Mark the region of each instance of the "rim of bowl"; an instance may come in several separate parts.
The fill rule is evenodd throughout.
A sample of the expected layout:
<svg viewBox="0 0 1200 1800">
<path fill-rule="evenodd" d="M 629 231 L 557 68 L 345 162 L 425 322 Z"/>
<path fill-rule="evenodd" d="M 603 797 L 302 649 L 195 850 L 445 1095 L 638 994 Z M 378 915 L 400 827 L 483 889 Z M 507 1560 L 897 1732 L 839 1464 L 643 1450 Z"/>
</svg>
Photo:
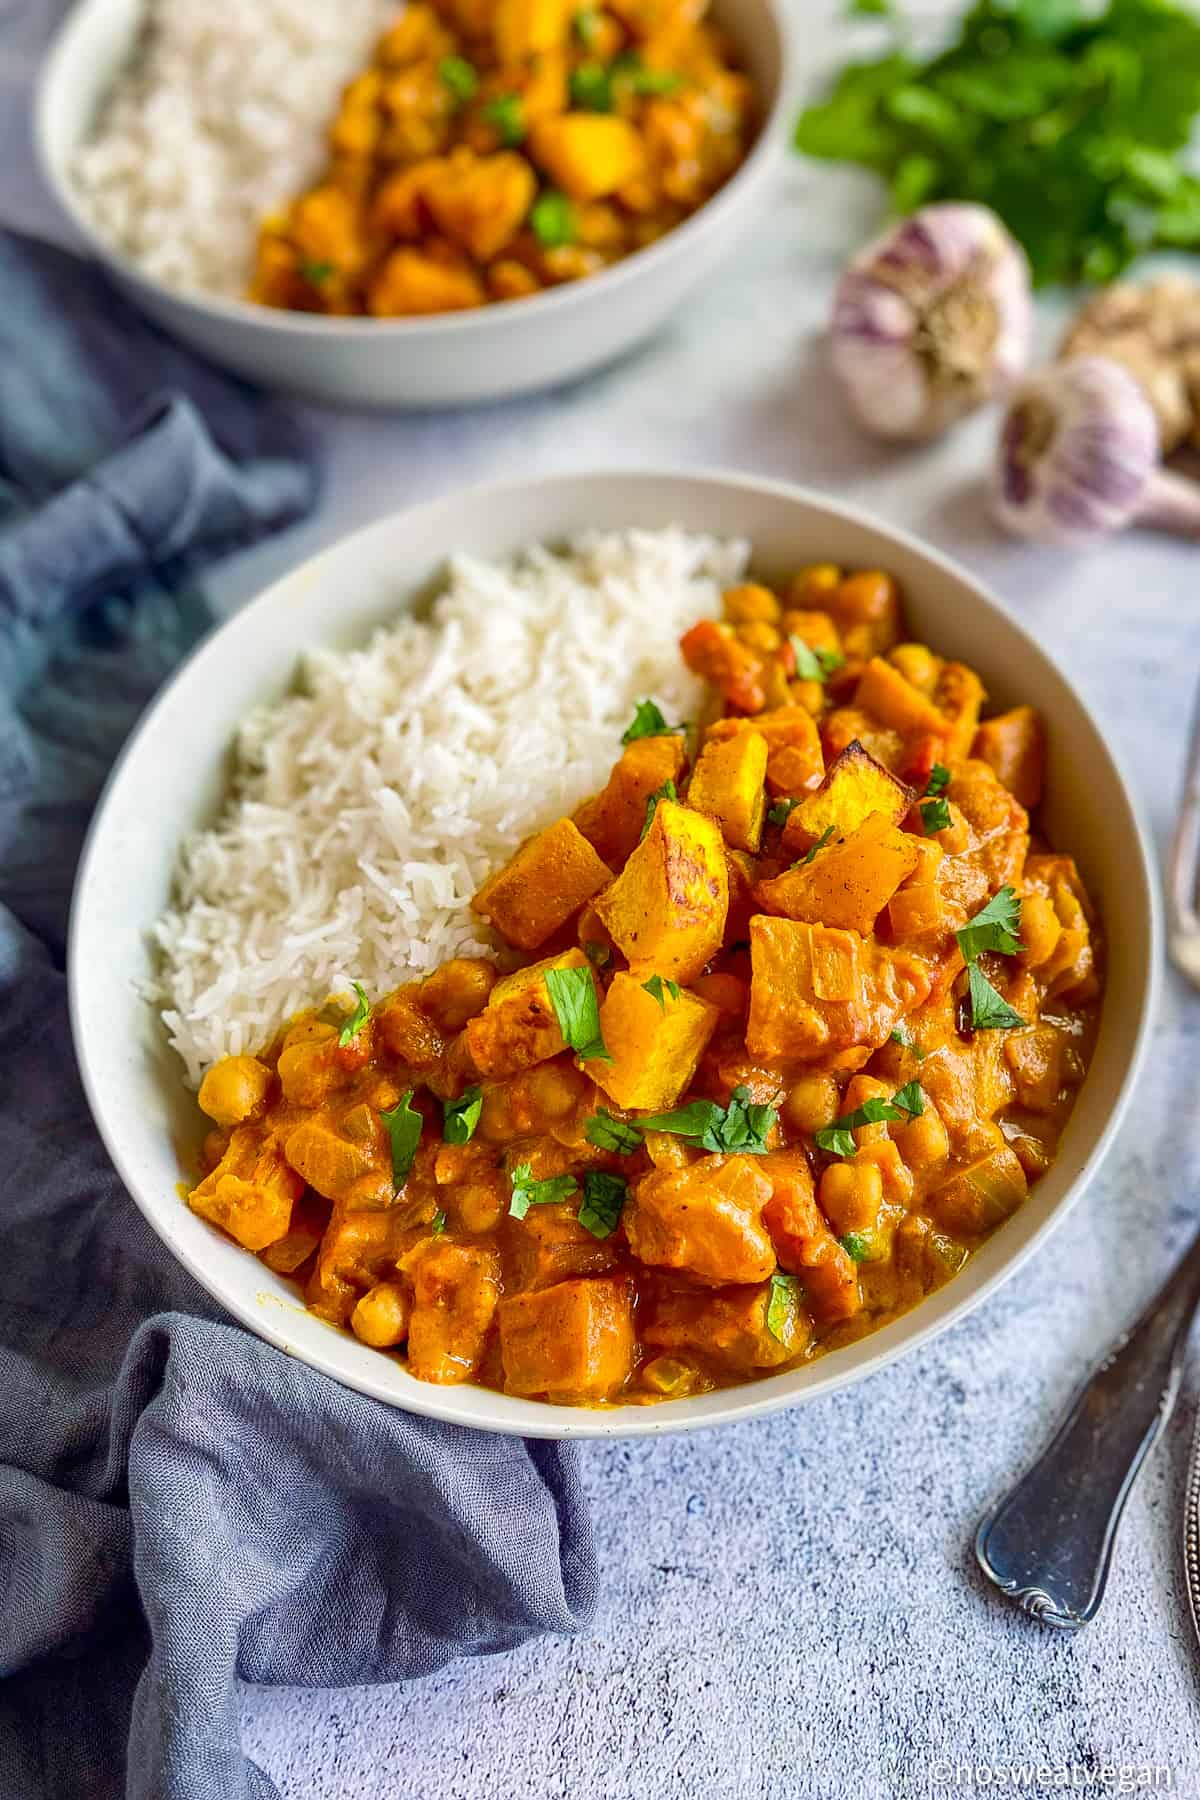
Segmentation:
<svg viewBox="0 0 1200 1800">
<path fill-rule="evenodd" d="M 77 1063 L 91 1115 L 124 1187 L 149 1224 L 196 1281 L 244 1328 L 335 1381 L 399 1409 L 476 1429 L 543 1439 L 640 1437 L 696 1431 L 756 1418 L 808 1403 L 873 1376 L 947 1331 L 1017 1274 L 1078 1203 L 1111 1147 L 1144 1064 L 1160 997 L 1163 932 L 1161 899 L 1150 842 L 1123 761 L 1097 723 L 1087 702 L 1056 660 L 969 569 L 911 532 L 806 486 L 717 467 L 660 468 L 608 466 L 528 479 L 500 479 L 442 492 L 358 527 L 297 564 L 206 635 L 168 678 L 123 745 L 100 792 L 79 859 L 72 895 L 67 942 L 69 1016 Z M 819 1359 L 823 1372 L 802 1390 L 775 1389 L 789 1372 L 718 1390 L 720 1401 L 700 1416 L 686 1412 L 691 1400 L 596 1410 L 517 1402 L 541 1408 L 535 1417 L 506 1415 L 514 1397 L 486 1390 L 497 1408 L 491 1417 L 463 1417 L 455 1407 L 456 1388 L 411 1382 L 417 1392 L 400 1397 L 381 1379 L 349 1377 L 316 1354 L 297 1347 L 271 1307 L 256 1309 L 223 1291 L 206 1264 L 168 1236 L 126 1172 L 126 1158 L 98 1100 L 81 1014 L 79 943 L 92 864 L 99 853 L 109 801 L 139 743 L 194 663 L 212 654 L 228 631 L 251 611 L 275 605 L 278 588 L 380 529 L 424 508 L 453 501 L 462 508 L 537 489 L 591 485 L 614 479 L 649 484 L 665 480 L 771 497 L 823 511 L 850 526 L 881 534 L 970 590 L 977 604 L 1000 621 L 1072 694 L 1108 758 L 1126 804 L 1133 840 L 1127 875 L 1138 879 L 1147 923 L 1147 968 L 1136 1025 L 1117 1099 L 1066 1191 L 1022 1246 L 1012 1251 L 986 1279 L 909 1336 L 882 1347 L 857 1366 L 840 1368 L 836 1351 Z M 922 1301 L 897 1323 L 921 1314 Z"/>
<path fill-rule="evenodd" d="M 537 317 L 586 302 L 588 295 L 604 295 L 673 257 L 679 247 L 694 243 L 728 213 L 747 202 L 781 150 L 781 126 L 795 99 L 798 62 L 797 33 L 778 0 L 762 0 L 776 40 L 769 50 L 776 83 L 775 98 L 762 120 L 748 155 L 730 178 L 703 205 L 660 238 L 593 275 L 528 296 L 498 301 L 463 311 L 397 318 L 336 317 L 271 307 L 248 300 L 175 287 L 150 274 L 122 248 L 108 239 L 89 213 L 65 169 L 60 171 L 49 148 L 48 116 L 62 68 L 88 13 L 105 5 L 105 0 L 80 0 L 55 35 L 37 78 L 33 120 L 34 147 L 39 167 L 58 204 L 99 259 L 119 271 L 125 279 L 171 301 L 231 322 L 318 338 L 377 341 L 382 337 L 416 336 L 428 332 L 446 335 L 479 330 L 487 321 Z M 81 146 L 86 131 L 79 131 L 72 148 Z"/>
</svg>

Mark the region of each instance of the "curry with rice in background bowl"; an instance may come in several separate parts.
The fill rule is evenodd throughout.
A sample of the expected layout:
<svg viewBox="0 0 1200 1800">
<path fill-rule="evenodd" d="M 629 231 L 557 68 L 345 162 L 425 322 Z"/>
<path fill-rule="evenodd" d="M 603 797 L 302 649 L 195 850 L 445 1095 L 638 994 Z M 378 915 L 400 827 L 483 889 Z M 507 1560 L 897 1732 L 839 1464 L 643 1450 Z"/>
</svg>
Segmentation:
<svg viewBox="0 0 1200 1800">
<path fill-rule="evenodd" d="M 901 592 L 888 573 L 815 565 L 778 591 L 745 579 L 725 588 L 720 616 L 689 625 L 679 647 L 705 698 L 690 724 L 639 700 L 605 786 L 526 840 L 480 884 L 470 906 L 492 952 L 456 956 L 394 991 L 323 997 L 266 1041 L 209 1062 L 198 1095 L 211 1124 L 189 1206 L 302 1289 L 307 1308 L 435 1384 L 471 1382 L 542 1402 L 597 1407 L 650 1403 L 756 1380 L 837 1350 L 898 1317 L 950 1279 L 1049 1168 L 1095 1042 L 1103 980 L 1101 925 L 1073 861 L 1036 833 L 1045 766 L 1041 719 L 1026 705 L 989 717 L 976 672 L 904 637 Z"/>
</svg>

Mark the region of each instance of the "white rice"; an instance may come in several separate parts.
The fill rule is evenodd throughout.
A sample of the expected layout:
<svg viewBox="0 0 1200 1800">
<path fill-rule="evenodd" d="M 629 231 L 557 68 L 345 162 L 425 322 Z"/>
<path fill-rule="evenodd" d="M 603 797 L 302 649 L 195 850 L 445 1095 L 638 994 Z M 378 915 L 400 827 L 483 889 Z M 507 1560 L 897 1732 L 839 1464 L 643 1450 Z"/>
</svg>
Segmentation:
<svg viewBox="0 0 1200 1800">
<path fill-rule="evenodd" d="M 262 1047 L 292 1014 L 360 981 L 373 998 L 450 957 L 493 947 L 468 909 L 473 891 L 526 837 L 572 809 L 605 782 L 637 699 L 652 695 L 671 722 L 696 717 L 702 686 L 681 663 L 677 638 L 696 619 L 717 613 L 721 588 L 741 577 L 748 546 L 669 530 L 586 535 L 566 555 L 535 548 L 505 565 L 458 557 L 428 623 L 404 616 L 360 651 L 310 655 L 300 692 L 248 718 L 238 736 L 233 793 L 216 826 L 187 840 L 180 853 L 175 904 L 155 928 L 163 959 L 156 1001 L 193 1084 L 218 1057 Z"/>
<path fill-rule="evenodd" d="M 399 10 L 395 0 L 150 0 L 136 52 L 105 101 L 90 139 L 76 156 L 72 173 L 79 196 L 101 231 L 150 275 L 176 288 L 242 297 L 250 277 L 259 222 L 316 178 L 326 154 L 325 131 L 344 85 L 364 63 L 377 37 Z"/>
</svg>

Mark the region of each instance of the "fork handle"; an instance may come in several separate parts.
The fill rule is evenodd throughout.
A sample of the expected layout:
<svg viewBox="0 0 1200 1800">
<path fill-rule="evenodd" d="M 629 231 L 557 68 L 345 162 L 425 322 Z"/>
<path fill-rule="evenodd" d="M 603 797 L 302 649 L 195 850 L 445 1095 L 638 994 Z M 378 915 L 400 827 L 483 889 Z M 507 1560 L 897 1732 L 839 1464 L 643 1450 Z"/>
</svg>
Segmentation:
<svg viewBox="0 0 1200 1800">
<path fill-rule="evenodd" d="M 1178 1395 L 1189 1327 L 1200 1300 L 1200 1236 L 1154 1298 L 1080 1390 L 1054 1438 L 1038 1460 L 981 1523 L 975 1540 L 976 1554 L 985 1576 L 1042 1623 L 1076 1630 L 1096 1616 L 1108 1578 L 1118 1524 L 1139 1471 L 1165 1427 Z"/>
</svg>

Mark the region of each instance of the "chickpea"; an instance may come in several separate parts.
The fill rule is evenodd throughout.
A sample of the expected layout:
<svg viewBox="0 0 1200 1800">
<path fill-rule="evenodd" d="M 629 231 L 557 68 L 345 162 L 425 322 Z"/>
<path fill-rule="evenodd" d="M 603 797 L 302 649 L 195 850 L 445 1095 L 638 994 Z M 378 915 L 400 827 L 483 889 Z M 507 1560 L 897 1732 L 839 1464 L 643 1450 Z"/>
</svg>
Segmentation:
<svg viewBox="0 0 1200 1800">
<path fill-rule="evenodd" d="M 1024 946 L 1023 960 L 1028 967 L 1035 968 L 1045 963 L 1054 952 L 1062 933 L 1062 927 L 1052 904 L 1044 895 L 1033 893 L 1023 897 L 1021 913 L 1021 936 Z"/>
<path fill-rule="evenodd" d="M 209 1069 L 202 1082 L 198 1098 L 202 1110 L 219 1125 L 232 1126 L 260 1116 L 265 1107 L 272 1079 L 272 1072 L 254 1056 L 238 1055 L 225 1058 Z"/>
<path fill-rule="evenodd" d="M 774 626 L 765 622 L 751 621 L 739 625 L 737 632 L 739 639 L 750 648 L 765 654 L 771 654 L 778 650 L 782 643 L 782 636 Z"/>
<path fill-rule="evenodd" d="M 862 1163 L 837 1162 L 830 1165 L 821 1176 L 818 1198 L 821 1209 L 839 1236 L 852 1232 L 869 1231 L 877 1227 L 883 1203 L 883 1174 L 876 1163 L 869 1161 Z"/>
<path fill-rule="evenodd" d="M 517 1132 L 509 1086 L 506 1082 L 483 1084 L 481 1112 L 476 1134 L 485 1141 L 496 1143 L 507 1143 Z"/>
<path fill-rule="evenodd" d="M 569 1062 L 564 1060 L 547 1062 L 534 1068 L 527 1077 L 527 1086 L 530 1102 L 544 1121 L 561 1120 L 573 1110 L 578 1102 L 584 1080 Z"/>
<path fill-rule="evenodd" d="M 442 965 L 420 985 L 420 1005 L 446 1034 L 458 1031 L 484 1008 L 497 979 L 497 972 L 493 964 L 481 958 L 454 958 Z"/>
<path fill-rule="evenodd" d="M 945 1161 L 949 1154 L 949 1140 L 946 1128 L 939 1113 L 928 1103 L 922 1114 L 904 1123 L 893 1126 L 893 1138 L 905 1162 L 914 1170 L 926 1169 Z"/>
<path fill-rule="evenodd" d="M 827 600 L 838 587 L 841 581 L 841 570 L 835 565 L 827 563 L 811 565 L 798 571 L 789 588 L 789 601 L 793 607 L 809 609 L 819 604 L 822 599 Z"/>
<path fill-rule="evenodd" d="M 900 644 L 891 651 L 888 658 L 910 684 L 926 695 L 933 695 L 943 661 L 933 654 L 926 646 L 918 644 Z"/>
<path fill-rule="evenodd" d="M 825 708 L 826 692 L 823 684 L 815 681 L 791 681 L 788 685 L 789 700 L 817 718 Z"/>
<path fill-rule="evenodd" d="M 391 1348 L 401 1343 L 407 1336 L 411 1305 L 404 1291 L 396 1283 L 380 1282 L 361 1297 L 354 1308 L 350 1322 L 355 1335 L 368 1346 L 381 1349 Z"/>
<path fill-rule="evenodd" d="M 498 1227 L 507 1211 L 508 1197 L 503 1177 L 498 1173 L 492 1180 L 475 1180 L 458 1187 L 453 1196 L 453 1204 L 459 1227 L 467 1233 L 480 1234 L 492 1231 Z"/>
<path fill-rule="evenodd" d="M 795 1131 L 812 1133 L 831 1124 L 838 1115 L 839 1097 L 837 1083 L 831 1074 L 811 1073 L 799 1078 L 789 1087 L 782 1106 L 785 1122 Z"/>
<path fill-rule="evenodd" d="M 861 571 L 844 579 L 837 586 L 836 614 L 847 623 L 874 623 L 887 619 L 897 605 L 898 591 L 894 579 L 888 574 L 878 571 Z"/>
<path fill-rule="evenodd" d="M 769 589 L 753 582 L 733 587 L 724 593 L 722 601 L 725 618 L 731 622 L 738 625 L 762 622 L 772 625 L 778 624 L 782 610 L 779 600 Z"/>
<path fill-rule="evenodd" d="M 324 1038 L 312 1037 L 287 1046 L 281 1052 L 277 1067 L 284 1097 L 288 1104 L 310 1109 L 323 1105 L 333 1091 L 342 1084 L 344 1076 L 336 1061 L 337 1040 L 332 1026 Z"/>
</svg>

